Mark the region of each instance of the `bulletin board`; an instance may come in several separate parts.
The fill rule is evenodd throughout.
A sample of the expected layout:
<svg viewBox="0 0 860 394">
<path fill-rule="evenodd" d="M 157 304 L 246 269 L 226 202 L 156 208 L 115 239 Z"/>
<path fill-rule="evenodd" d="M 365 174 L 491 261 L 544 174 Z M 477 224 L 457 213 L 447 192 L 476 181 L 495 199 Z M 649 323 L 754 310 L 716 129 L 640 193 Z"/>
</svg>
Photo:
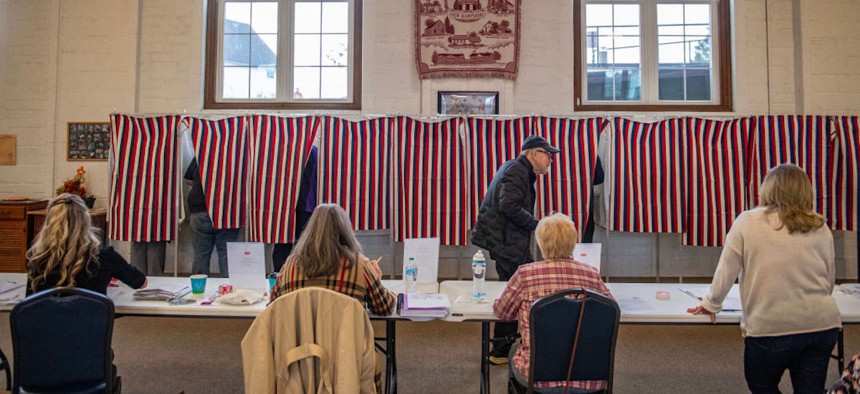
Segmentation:
<svg viewBox="0 0 860 394">
<path fill-rule="evenodd" d="M 110 146 L 110 122 L 68 122 L 67 155 L 67 161 L 105 161 L 108 159 Z"/>
</svg>

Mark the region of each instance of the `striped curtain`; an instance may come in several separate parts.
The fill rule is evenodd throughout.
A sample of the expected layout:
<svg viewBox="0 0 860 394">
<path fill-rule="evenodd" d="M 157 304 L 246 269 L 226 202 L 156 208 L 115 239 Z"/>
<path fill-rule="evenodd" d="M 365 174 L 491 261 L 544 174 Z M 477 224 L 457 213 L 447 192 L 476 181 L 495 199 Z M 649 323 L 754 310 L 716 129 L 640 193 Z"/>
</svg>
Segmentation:
<svg viewBox="0 0 860 394">
<path fill-rule="evenodd" d="M 327 116 L 322 119 L 323 124 L 320 145 L 320 201 L 326 203 L 334 203 L 343 207 L 350 217 L 355 230 L 373 230 L 389 228 L 389 190 L 390 182 L 389 175 L 390 149 L 389 118 L 381 118 L 356 122 Z"/>
<path fill-rule="evenodd" d="M 470 197 L 470 228 L 476 223 L 480 205 L 498 168 L 507 161 L 516 158 L 520 152 L 521 143 L 528 136 L 533 134 L 534 117 L 501 120 L 485 119 L 471 117 L 466 120 L 469 139 L 469 161 L 471 178 Z"/>
<path fill-rule="evenodd" d="M 574 220 L 581 238 L 587 223 L 593 178 L 597 157 L 597 149 L 599 136 L 604 120 L 603 118 L 573 119 L 539 117 L 536 123 L 536 133 L 546 139 L 551 145 L 561 150 L 555 156 L 549 174 L 537 178 L 536 217 L 540 218 L 555 212 L 563 213 Z"/>
<path fill-rule="evenodd" d="M 197 118 L 189 118 L 191 135 L 200 173 L 200 177 L 206 200 L 206 207 L 215 229 L 239 228 L 244 225 L 247 160 L 247 117 L 233 117 L 214 121 Z"/>
<path fill-rule="evenodd" d="M 113 114 L 111 118 L 111 156 L 109 193 L 110 201 L 108 212 L 108 237 L 115 240 L 141 242 L 170 241 L 176 237 L 177 229 L 176 211 L 177 201 L 177 129 L 180 117 L 176 115 L 143 118 Z"/>
<path fill-rule="evenodd" d="M 669 232 L 680 233 L 682 229 L 685 198 L 684 186 L 681 181 L 685 178 L 683 161 L 685 157 L 683 130 L 683 122 L 679 119 L 669 119 L 654 123 L 642 123 L 625 119 L 616 118 L 613 122 L 613 127 L 606 173 L 611 201 L 608 214 L 609 229 L 613 231 L 636 232 Z"/>
<path fill-rule="evenodd" d="M 834 189 L 831 194 L 835 200 L 834 209 L 831 215 L 831 229 L 836 230 L 853 231 L 857 230 L 858 197 L 860 182 L 858 177 L 860 158 L 860 121 L 858 116 L 842 116 L 837 119 L 837 134 L 838 148 L 835 178 L 833 184 Z"/>
<path fill-rule="evenodd" d="M 746 195 L 747 158 L 750 152 L 749 143 L 755 124 L 751 118 L 745 118 L 721 121 L 692 118 L 686 118 L 686 136 L 688 176 L 685 182 L 687 194 L 683 243 L 687 245 L 716 247 L 722 246 L 726 235 L 736 216 L 747 209 Z"/>
<path fill-rule="evenodd" d="M 778 116 L 756 116 L 757 128 L 754 134 L 749 183 L 749 206 L 757 206 L 759 202 L 759 187 L 769 169 L 781 163 L 792 163 L 804 169 L 810 177 L 815 195 L 814 209 L 828 218 L 831 226 L 833 222 L 829 215 L 832 210 L 831 191 L 829 185 L 833 185 L 832 178 L 833 159 L 830 134 L 832 127 L 824 116 L 805 116 L 782 115 Z"/>
<path fill-rule="evenodd" d="M 431 123 L 423 122 L 406 117 L 396 117 L 394 121 L 393 161 L 394 181 L 392 192 L 394 204 L 394 240 L 400 242 L 407 238 L 439 237 L 441 245 L 465 245 L 467 241 L 467 175 L 465 167 L 465 145 L 457 130 L 461 119 L 457 118 Z"/>
<path fill-rule="evenodd" d="M 311 116 L 287 118 L 267 115 L 253 115 L 251 119 L 251 126 L 249 132 L 249 157 L 248 194 L 249 216 L 248 225 L 250 242 L 291 243 L 295 241 L 295 218 L 293 214 L 297 202 L 302 170 L 313 143 L 319 124 L 318 118 Z"/>
</svg>

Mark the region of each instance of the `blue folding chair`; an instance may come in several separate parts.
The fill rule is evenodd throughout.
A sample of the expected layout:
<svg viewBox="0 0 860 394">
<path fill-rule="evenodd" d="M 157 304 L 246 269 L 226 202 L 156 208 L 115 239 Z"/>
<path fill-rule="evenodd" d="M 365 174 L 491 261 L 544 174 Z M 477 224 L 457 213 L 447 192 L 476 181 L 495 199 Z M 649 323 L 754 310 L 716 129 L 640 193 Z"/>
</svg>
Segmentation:
<svg viewBox="0 0 860 394">
<path fill-rule="evenodd" d="M 607 380 L 607 388 L 601 392 L 612 393 L 615 347 L 620 317 L 620 310 L 616 302 L 593 291 L 576 288 L 558 292 L 541 298 L 534 302 L 529 314 L 530 332 L 530 353 L 528 378 L 526 382 L 513 365 L 509 366 L 509 391 L 513 393 L 564 393 L 566 388 L 539 389 L 534 387 L 535 382 L 556 381 Z M 568 389 L 570 393 L 583 393 L 583 390 Z"/>
<path fill-rule="evenodd" d="M 118 388 L 112 363 L 111 341 L 115 309 L 112 301 L 105 295 L 81 288 L 55 288 L 33 294 L 14 307 L 10 319 L 14 359 L 12 393 L 113 393 Z"/>
</svg>

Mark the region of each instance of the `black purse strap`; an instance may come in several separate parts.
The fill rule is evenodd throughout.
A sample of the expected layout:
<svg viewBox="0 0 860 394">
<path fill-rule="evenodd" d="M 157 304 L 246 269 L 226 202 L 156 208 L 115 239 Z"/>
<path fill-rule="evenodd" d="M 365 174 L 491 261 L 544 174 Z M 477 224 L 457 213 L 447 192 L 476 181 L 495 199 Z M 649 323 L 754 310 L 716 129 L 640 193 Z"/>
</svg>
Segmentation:
<svg viewBox="0 0 860 394">
<path fill-rule="evenodd" d="M 588 296 L 587 292 L 583 288 L 582 296 L 583 294 L 582 301 L 575 335 L 568 369 L 565 381 L 565 388 L 564 393 L 567 394 L 570 387 L 571 377 L 577 347 L 580 335 L 586 302 Z"/>
</svg>

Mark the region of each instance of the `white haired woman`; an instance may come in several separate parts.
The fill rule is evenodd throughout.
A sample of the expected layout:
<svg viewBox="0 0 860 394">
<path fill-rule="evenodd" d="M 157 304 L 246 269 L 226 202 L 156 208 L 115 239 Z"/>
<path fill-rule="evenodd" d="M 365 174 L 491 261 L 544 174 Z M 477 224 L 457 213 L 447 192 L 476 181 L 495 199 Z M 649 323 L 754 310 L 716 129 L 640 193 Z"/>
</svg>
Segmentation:
<svg viewBox="0 0 860 394">
<path fill-rule="evenodd" d="M 735 279 L 739 279 L 743 315 L 740 327 L 745 340 L 744 369 L 748 388 L 754 393 L 779 393 L 778 385 L 785 370 L 789 369 L 794 393 L 819 393 L 824 391 L 829 358 L 841 327 L 841 318 L 832 293 L 835 281 L 834 245 L 832 235 L 823 217 L 812 210 L 814 197 L 811 182 L 803 170 L 792 164 L 781 164 L 768 171 L 760 190 L 760 206 L 744 212 L 737 217 L 729 232 L 708 294 L 696 308 L 688 309 L 688 313 L 713 315 L 721 311 L 723 302 Z"/>
</svg>

